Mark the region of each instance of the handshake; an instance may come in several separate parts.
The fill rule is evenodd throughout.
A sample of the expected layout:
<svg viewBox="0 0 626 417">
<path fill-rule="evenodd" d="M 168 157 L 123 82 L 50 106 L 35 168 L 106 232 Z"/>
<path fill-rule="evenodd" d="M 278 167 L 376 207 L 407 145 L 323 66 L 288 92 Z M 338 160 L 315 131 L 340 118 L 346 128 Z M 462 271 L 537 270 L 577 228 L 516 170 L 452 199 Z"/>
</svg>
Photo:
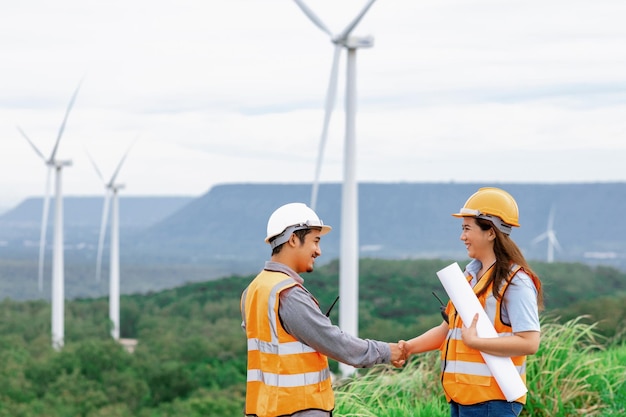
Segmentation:
<svg viewBox="0 0 626 417">
<path fill-rule="evenodd" d="M 401 340 L 396 343 L 389 343 L 390 348 L 391 352 L 390 362 L 394 367 L 399 368 L 403 367 L 403 366 L 410 355 L 408 343 L 403 340 Z"/>
</svg>

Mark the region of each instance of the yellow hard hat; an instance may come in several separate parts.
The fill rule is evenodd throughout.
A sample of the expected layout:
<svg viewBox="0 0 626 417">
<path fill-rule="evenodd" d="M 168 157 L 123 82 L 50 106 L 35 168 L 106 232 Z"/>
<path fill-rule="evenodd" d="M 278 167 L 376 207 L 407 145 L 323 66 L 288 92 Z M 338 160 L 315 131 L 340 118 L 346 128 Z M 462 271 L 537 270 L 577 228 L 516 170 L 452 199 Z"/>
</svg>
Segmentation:
<svg viewBox="0 0 626 417">
<path fill-rule="evenodd" d="M 490 221 L 504 233 L 509 234 L 512 227 L 519 227 L 519 212 L 517 204 L 514 198 L 507 192 L 501 189 L 493 187 L 482 187 L 468 199 L 459 213 L 451 214 L 456 217 L 474 217 L 483 218 Z"/>
</svg>

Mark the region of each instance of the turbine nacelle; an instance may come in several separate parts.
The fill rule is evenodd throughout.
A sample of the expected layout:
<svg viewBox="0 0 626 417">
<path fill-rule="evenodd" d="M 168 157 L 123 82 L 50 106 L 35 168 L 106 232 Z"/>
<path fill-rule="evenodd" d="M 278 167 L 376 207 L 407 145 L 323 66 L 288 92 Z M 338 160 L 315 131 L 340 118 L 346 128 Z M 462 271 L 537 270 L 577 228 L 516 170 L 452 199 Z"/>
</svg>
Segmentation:
<svg viewBox="0 0 626 417">
<path fill-rule="evenodd" d="M 111 190 L 112 192 L 116 192 L 125 188 L 125 184 L 110 184 L 112 183 L 108 184 L 104 187 L 108 190 Z"/>
<path fill-rule="evenodd" d="M 73 164 L 71 160 L 63 160 L 65 161 L 59 160 L 52 160 L 47 162 L 47 165 L 54 168 L 59 169 L 66 167 L 72 166 Z"/>
<path fill-rule="evenodd" d="M 333 43 L 342 45 L 349 49 L 369 48 L 374 46 L 374 36 L 351 36 L 346 39 L 341 39 L 333 40 Z"/>
</svg>

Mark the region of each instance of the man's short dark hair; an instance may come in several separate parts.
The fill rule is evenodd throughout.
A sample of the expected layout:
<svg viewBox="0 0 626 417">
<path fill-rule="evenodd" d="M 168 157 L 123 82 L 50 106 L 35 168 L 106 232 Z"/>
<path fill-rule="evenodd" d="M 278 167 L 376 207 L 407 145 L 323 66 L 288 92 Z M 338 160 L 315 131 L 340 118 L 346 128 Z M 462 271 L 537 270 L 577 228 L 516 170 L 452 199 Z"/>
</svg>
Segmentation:
<svg viewBox="0 0 626 417">
<path fill-rule="evenodd" d="M 303 229 L 297 230 L 293 232 L 298 238 L 301 244 L 303 244 L 305 240 L 305 236 L 309 233 L 310 233 L 312 229 L 310 228 L 306 228 L 308 229 Z M 282 247 L 283 247 L 284 243 L 272 249 L 272 256 L 277 254 L 280 253 Z M 273 239 L 269 241 L 271 242 Z"/>
</svg>

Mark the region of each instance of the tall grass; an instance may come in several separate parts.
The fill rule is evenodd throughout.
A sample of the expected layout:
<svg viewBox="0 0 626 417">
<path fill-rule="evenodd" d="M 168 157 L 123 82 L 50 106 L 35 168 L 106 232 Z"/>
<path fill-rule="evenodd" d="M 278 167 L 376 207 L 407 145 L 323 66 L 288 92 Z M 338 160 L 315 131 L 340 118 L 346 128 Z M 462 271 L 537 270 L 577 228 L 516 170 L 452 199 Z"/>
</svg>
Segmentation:
<svg viewBox="0 0 626 417">
<path fill-rule="evenodd" d="M 413 357 L 401 372 L 390 366 L 378 367 L 371 371 L 339 382 L 336 387 L 337 416 L 356 417 L 398 417 L 402 416 L 427 417 L 448 416 L 448 406 L 442 394 L 439 378 L 439 361 L 437 352 L 431 352 L 419 357 Z"/>
<path fill-rule="evenodd" d="M 626 416 L 626 345 L 605 348 L 598 335 L 594 332 L 595 324 L 583 324 L 580 317 L 562 324 L 557 323 L 555 319 L 543 320 L 541 346 L 537 354 L 528 358 L 527 369 L 529 394 L 522 416 L 543 417 L 604 416 Z M 426 417 L 444 417 L 450 414 L 440 383 L 438 351 L 411 358 L 403 370 L 385 366 L 378 367 L 368 372 L 340 381 L 336 385 L 336 416 L 349 417 L 398 417 L 403 416 Z"/>
<path fill-rule="evenodd" d="M 615 352 L 617 348 L 606 350 L 600 338 L 594 331 L 596 324 L 585 324 L 581 322 L 582 316 L 559 325 L 556 321 L 543 321 L 541 345 L 537 354 L 529 358 L 527 372 L 529 376 L 528 381 L 529 395 L 524 415 L 543 417 L 554 416 L 599 416 L 624 415 L 625 402 L 619 403 L 617 394 L 626 388 L 626 366 L 618 361 Z"/>
</svg>

